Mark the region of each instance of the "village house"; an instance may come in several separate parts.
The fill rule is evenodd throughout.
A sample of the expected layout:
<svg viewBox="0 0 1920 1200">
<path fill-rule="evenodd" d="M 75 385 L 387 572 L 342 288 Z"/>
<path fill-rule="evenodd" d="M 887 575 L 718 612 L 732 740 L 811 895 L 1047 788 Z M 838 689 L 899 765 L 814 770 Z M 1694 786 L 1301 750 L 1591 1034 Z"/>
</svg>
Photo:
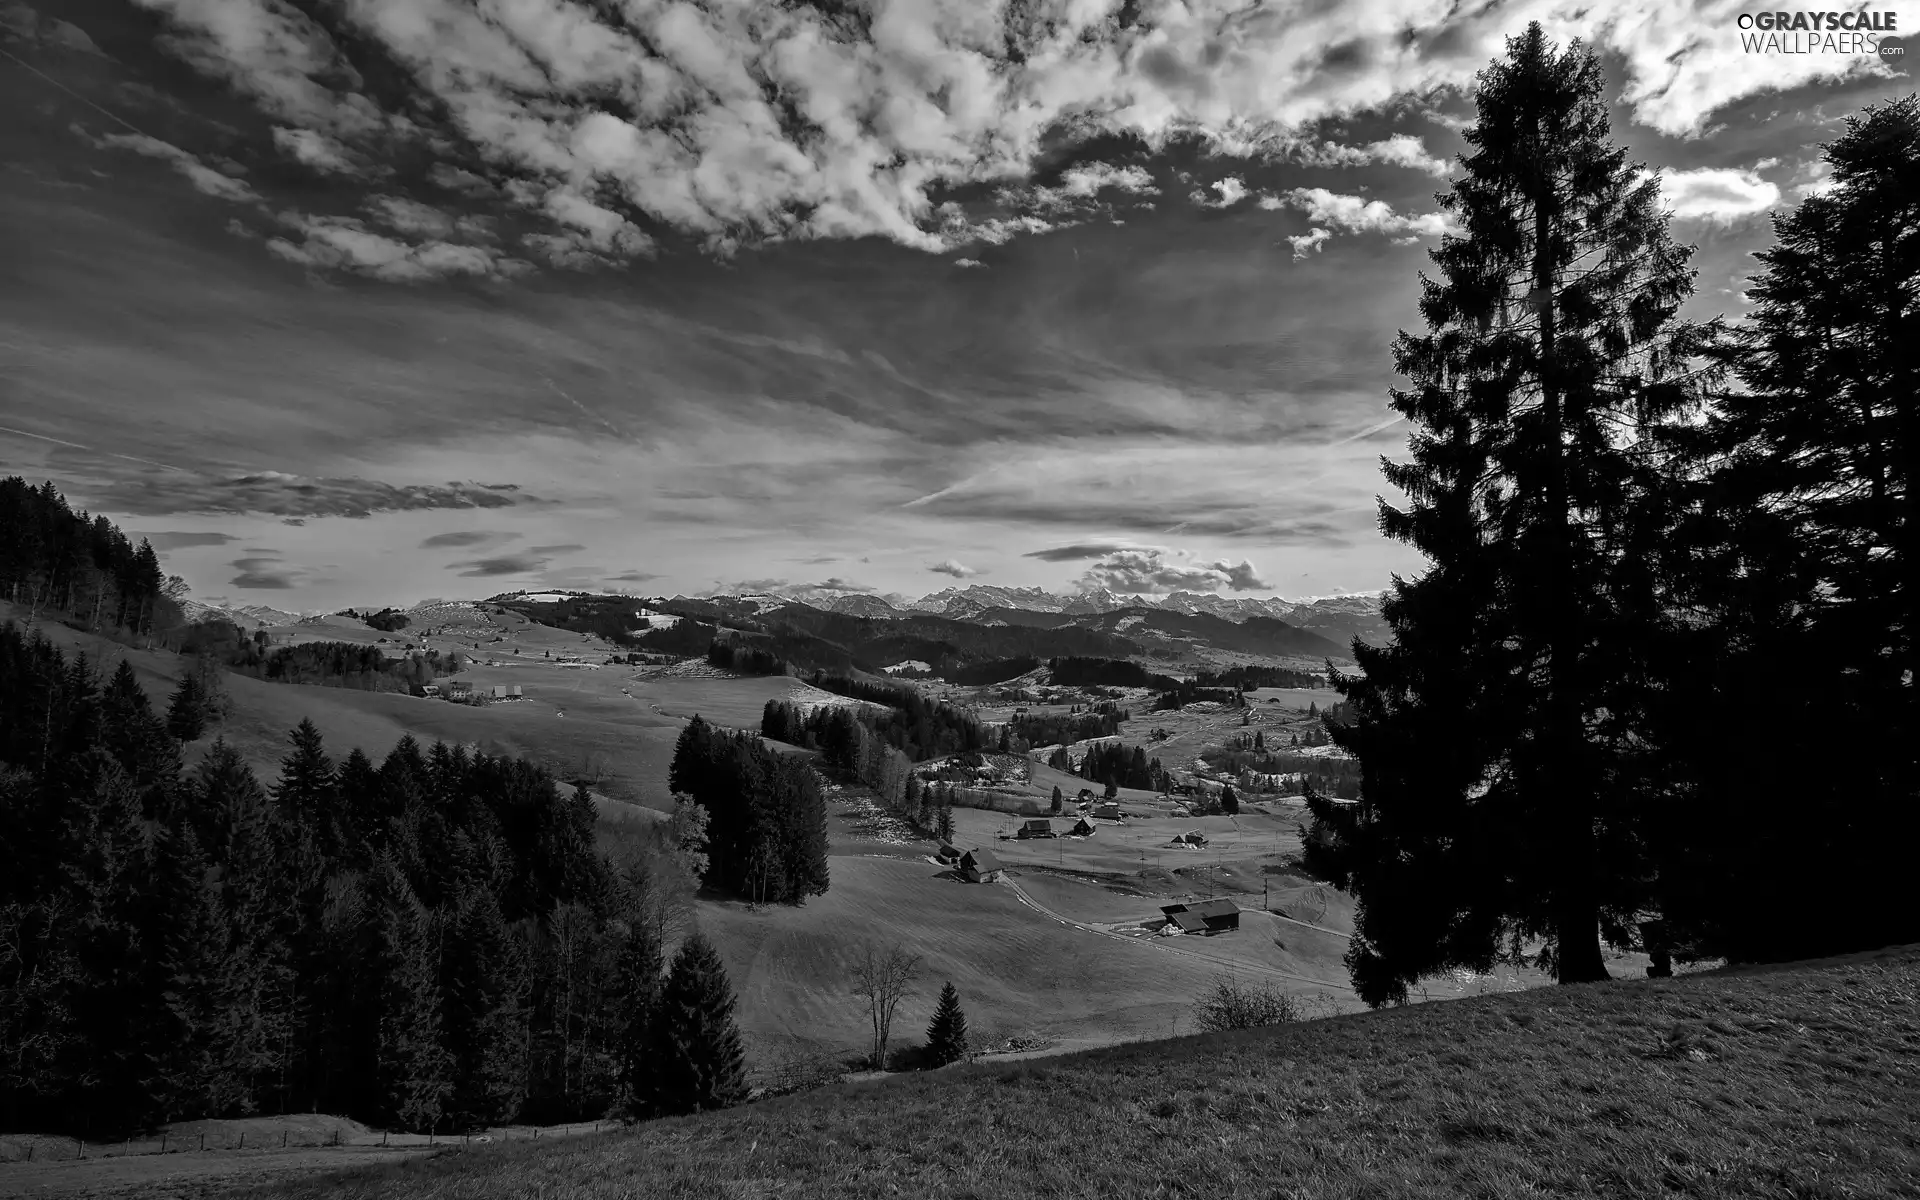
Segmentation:
<svg viewBox="0 0 1920 1200">
<path fill-rule="evenodd" d="M 1081 817 L 1075 823 L 1070 831 L 1071 836 L 1085 837 L 1093 836 L 1097 829 L 1086 817 Z"/>
<path fill-rule="evenodd" d="M 455 681 L 449 683 L 446 690 L 446 699 L 458 703 L 470 703 L 473 698 L 474 685 L 469 681 Z"/>
<path fill-rule="evenodd" d="M 1002 866 L 991 850 L 983 848 L 976 848 L 967 852 L 960 857 L 959 870 L 963 877 L 974 882 L 984 883 L 993 882 L 999 879 L 1002 871 Z"/>
<path fill-rule="evenodd" d="M 1052 838 L 1057 836 L 1049 819 L 1043 818 L 1035 818 L 1026 820 L 1016 834 L 1018 839 Z"/>
<path fill-rule="evenodd" d="M 1232 900 L 1216 899 L 1192 904 L 1174 904 L 1161 907 L 1169 922 L 1166 932 L 1173 933 L 1210 935 L 1226 932 L 1235 931 L 1239 928 L 1240 910 Z"/>
<path fill-rule="evenodd" d="M 1121 811 L 1118 802 L 1105 802 L 1095 807 L 1093 815 L 1101 819 L 1110 820 L 1121 820 Z"/>
</svg>

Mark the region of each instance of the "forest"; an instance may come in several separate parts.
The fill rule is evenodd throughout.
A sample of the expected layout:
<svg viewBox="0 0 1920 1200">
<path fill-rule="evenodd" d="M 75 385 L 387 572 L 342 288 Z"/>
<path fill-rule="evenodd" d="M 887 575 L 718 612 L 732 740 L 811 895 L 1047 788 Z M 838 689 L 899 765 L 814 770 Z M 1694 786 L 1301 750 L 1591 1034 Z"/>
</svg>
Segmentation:
<svg viewBox="0 0 1920 1200">
<path fill-rule="evenodd" d="M 144 539 L 137 547 L 107 519 L 73 511 L 50 481 L 37 489 L 18 476 L 0 479 L 0 586 L 7 600 L 35 613 L 57 612 L 86 629 L 114 628 L 148 636 L 180 626 L 184 619 L 174 596 L 185 593 L 178 581 L 164 578 L 156 553 Z"/>
<path fill-rule="evenodd" d="M 378 763 L 357 749 L 337 761 L 309 722 L 292 731 L 277 780 L 262 784 L 231 746 L 217 741 L 191 769 L 124 659 L 110 674 L 8 624 L 0 628 L 0 1056 L 0 1113 L 9 1128 L 111 1134 L 166 1121 L 267 1112 L 326 1111 L 405 1130 L 454 1130 L 511 1120 L 552 1121 L 630 1110 L 678 1110 L 693 1102 L 647 1063 L 681 1062 L 685 1031 L 651 1019 L 650 1000 L 669 980 L 656 950 L 700 867 L 662 825 L 627 838 L 612 856 L 595 849 L 593 800 L 527 762 L 404 738 Z"/>
<path fill-rule="evenodd" d="M 863 700 L 888 695 L 896 706 L 882 710 L 866 707 L 823 705 L 807 711 L 805 706 L 786 701 L 769 700 L 762 721 L 762 736 L 808 748 L 819 748 L 827 744 L 828 723 L 840 720 L 834 713 L 841 713 L 914 763 L 962 752 L 996 748 L 998 741 L 970 710 L 928 699 L 908 686 L 817 676 L 817 685 Z"/>
<path fill-rule="evenodd" d="M 702 882 L 760 903 L 803 904 L 807 897 L 826 893 L 829 883 L 825 802 L 813 769 L 799 756 L 777 752 L 750 733 L 717 729 L 696 714 L 679 735 L 669 773 L 670 790 L 704 808 L 708 821 L 707 861 Z M 837 765 L 849 766 L 843 752 Z"/>
</svg>

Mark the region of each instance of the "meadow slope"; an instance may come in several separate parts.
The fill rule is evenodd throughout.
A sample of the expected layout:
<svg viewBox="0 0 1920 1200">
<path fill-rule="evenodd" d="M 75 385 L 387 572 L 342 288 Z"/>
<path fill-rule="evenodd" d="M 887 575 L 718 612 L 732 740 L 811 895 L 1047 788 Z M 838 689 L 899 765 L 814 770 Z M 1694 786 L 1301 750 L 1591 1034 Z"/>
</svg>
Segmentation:
<svg viewBox="0 0 1920 1200">
<path fill-rule="evenodd" d="M 1287 1027 L 1139 1043 L 1035 1062 L 957 1068 L 835 1087 L 729 1111 L 544 1145 L 485 1146 L 383 1168 L 267 1186 L 248 1194 L 271 1200 L 430 1200 L 775 1197 L 785 1200 L 909 1196 L 986 1198 L 1164 1196 L 1384 1200 L 1446 1196 L 1910 1198 L 1920 1173 L 1920 947 L 1908 946 L 1826 962 L 1539 990 L 1326 1019 Z"/>
</svg>

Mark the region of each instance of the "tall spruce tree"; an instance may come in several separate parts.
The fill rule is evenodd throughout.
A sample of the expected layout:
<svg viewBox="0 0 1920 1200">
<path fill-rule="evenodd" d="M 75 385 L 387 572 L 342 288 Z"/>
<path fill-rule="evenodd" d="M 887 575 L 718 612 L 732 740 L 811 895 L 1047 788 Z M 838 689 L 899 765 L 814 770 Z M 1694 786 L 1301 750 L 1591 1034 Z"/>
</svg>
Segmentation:
<svg viewBox="0 0 1920 1200">
<path fill-rule="evenodd" d="M 202 693 L 200 680 L 196 674 L 189 672 L 182 675 L 170 700 L 166 722 L 168 732 L 180 742 L 191 742 L 200 738 L 206 730 L 205 698 Z"/>
<path fill-rule="evenodd" d="M 1823 152 L 1834 186 L 1773 220 L 1777 243 L 1757 254 L 1762 268 L 1746 290 L 1754 308 L 1726 344 L 1740 384 L 1721 396 L 1697 446 L 1707 466 L 1692 526 L 1662 546 L 1669 576 L 1681 582 L 1673 603 L 1705 618 L 1673 641 L 1661 732 L 1677 791 L 1664 810 L 1659 905 L 1674 937 L 1701 939 L 1700 950 L 1746 960 L 1811 957 L 1920 938 L 1920 915 L 1907 892 L 1905 851 L 1920 834 L 1920 716 L 1915 690 L 1920 614 L 1920 504 L 1912 485 L 1920 453 L 1920 97 L 1910 96 L 1860 113 Z M 1777 779 L 1799 771 L 1798 748 L 1777 737 L 1780 727 L 1845 729 L 1847 747 L 1802 787 L 1781 790 Z M 1799 873 L 1849 880 L 1848 919 L 1772 901 L 1779 877 Z"/>
<path fill-rule="evenodd" d="M 1471 147 L 1442 206 L 1458 228 L 1432 255 L 1439 278 L 1422 278 L 1426 334 L 1400 334 L 1395 365 L 1413 386 L 1392 392 L 1392 405 L 1412 423 L 1411 462 L 1383 464 L 1387 479 L 1411 498 L 1405 510 L 1381 503 L 1381 531 L 1422 551 L 1432 564 L 1417 580 L 1398 580 L 1384 612 L 1396 638 L 1389 648 L 1353 647 L 1365 676 L 1337 678 L 1354 716 L 1332 734 L 1363 766 L 1362 804 L 1350 810 L 1316 797 L 1315 813 L 1334 836 L 1340 881 L 1360 902 L 1348 965 L 1360 994 L 1373 1005 L 1402 999 L 1415 979 L 1456 966 L 1481 968 L 1538 940 L 1541 960 L 1563 984 L 1606 978 L 1599 940 L 1626 941 L 1625 916 L 1646 901 L 1639 812 L 1622 722 L 1637 655 L 1661 618 L 1634 563 L 1651 495 L 1664 485 L 1654 434 L 1694 400 L 1698 381 L 1687 372 L 1716 331 L 1674 319 L 1691 288 L 1690 251 L 1671 243 L 1656 179 L 1612 145 L 1600 62 L 1580 43 L 1558 51 L 1535 23 L 1478 79 L 1478 122 L 1463 135 Z"/>
<path fill-rule="evenodd" d="M 656 1058 L 656 1038 L 661 1020 L 665 973 L 664 957 L 657 929 L 645 914 L 635 914 L 619 953 L 617 990 L 620 1002 L 618 1051 L 620 1083 L 619 1113 L 629 1122 L 657 1116 L 663 1110 L 660 1092 L 660 1063 Z"/>
<path fill-rule="evenodd" d="M 950 980 L 944 986 L 939 996 L 935 1012 L 927 1032 L 927 1050 L 931 1065 L 937 1067 L 947 1065 L 965 1058 L 968 1052 L 968 1035 L 966 1017 L 960 1005 L 959 994 Z"/>
<path fill-rule="evenodd" d="M 747 1090 L 743 1043 L 734 1019 L 736 1000 L 718 952 L 704 936 L 696 932 L 685 940 L 675 956 L 663 992 L 653 1041 L 659 1111 L 669 1115 L 728 1107 L 746 1100 Z"/>
</svg>

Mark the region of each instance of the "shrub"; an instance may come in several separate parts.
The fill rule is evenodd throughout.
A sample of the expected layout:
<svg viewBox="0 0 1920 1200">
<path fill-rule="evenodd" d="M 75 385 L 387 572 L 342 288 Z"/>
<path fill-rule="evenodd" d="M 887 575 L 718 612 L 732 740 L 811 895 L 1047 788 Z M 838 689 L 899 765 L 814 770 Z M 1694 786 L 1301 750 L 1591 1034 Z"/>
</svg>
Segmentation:
<svg viewBox="0 0 1920 1200">
<path fill-rule="evenodd" d="M 1204 1031 L 1219 1031 L 1279 1025 L 1307 1019 L 1295 997 L 1278 991 L 1271 983 L 1243 983 L 1233 976 L 1216 978 L 1211 988 L 1194 1005 L 1196 1023 Z"/>
</svg>

